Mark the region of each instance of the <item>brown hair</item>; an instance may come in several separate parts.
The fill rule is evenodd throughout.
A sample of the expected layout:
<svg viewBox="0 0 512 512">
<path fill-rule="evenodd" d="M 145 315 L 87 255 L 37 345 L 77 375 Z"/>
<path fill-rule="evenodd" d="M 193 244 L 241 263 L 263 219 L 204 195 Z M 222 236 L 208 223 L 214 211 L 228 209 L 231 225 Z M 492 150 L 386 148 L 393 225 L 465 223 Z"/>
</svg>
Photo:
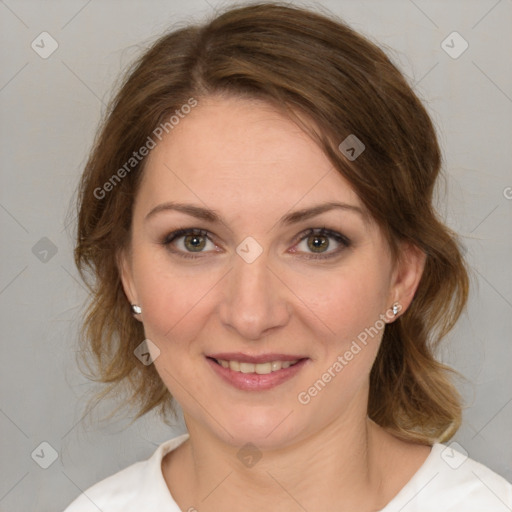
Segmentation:
<svg viewBox="0 0 512 512">
<path fill-rule="evenodd" d="M 426 253 L 425 269 L 413 301 L 407 311 L 394 322 L 386 326 L 381 346 L 370 374 L 369 417 L 388 431 L 402 438 L 426 444 L 451 438 L 460 424 L 461 408 L 459 395 L 449 380 L 451 370 L 433 358 L 438 344 L 455 323 L 466 305 L 469 283 L 467 268 L 460 251 L 456 235 L 441 222 L 432 205 L 434 186 L 441 169 L 441 155 L 432 121 L 408 83 L 381 49 L 333 17 L 276 2 L 265 2 L 230 9 L 202 25 L 185 27 L 160 37 L 129 71 L 105 118 L 82 176 L 78 204 L 78 227 L 75 262 L 93 294 L 82 329 L 82 349 L 93 356 L 92 377 L 108 385 L 101 397 L 117 389 L 129 392 L 128 402 L 137 407 L 137 418 L 156 407 L 164 418 L 173 411 L 172 398 L 153 365 L 143 366 L 132 352 L 144 338 L 143 326 L 133 318 L 121 283 L 116 256 L 121 248 L 129 246 L 132 207 L 146 159 L 139 161 L 114 184 L 112 178 L 161 123 L 192 98 L 197 100 L 213 94 L 263 99 L 291 117 L 308 131 L 335 167 L 353 187 L 364 205 L 385 233 L 395 261 L 400 260 L 399 242 L 408 241 Z M 337 146 L 352 133 L 366 145 L 360 157 L 350 162 Z M 108 194 L 97 194 L 109 180 L 112 185 Z"/>
</svg>

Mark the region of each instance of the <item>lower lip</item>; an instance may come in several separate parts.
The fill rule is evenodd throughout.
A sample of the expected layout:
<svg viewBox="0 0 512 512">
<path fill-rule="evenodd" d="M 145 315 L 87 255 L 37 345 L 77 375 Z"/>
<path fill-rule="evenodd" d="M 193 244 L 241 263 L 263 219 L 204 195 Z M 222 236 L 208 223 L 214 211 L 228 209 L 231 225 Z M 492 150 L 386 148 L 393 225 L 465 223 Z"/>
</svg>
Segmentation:
<svg viewBox="0 0 512 512">
<path fill-rule="evenodd" d="M 207 358 L 207 361 L 213 369 L 220 377 L 233 386 L 241 390 L 252 391 L 259 391 L 271 389 L 288 380 L 298 373 L 309 359 L 303 359 L 292 366 L 275 371 L 268 374 L 244 373 L 231 370 L 229 367 L 225 368 L 211 359 Z"/>
</svg>

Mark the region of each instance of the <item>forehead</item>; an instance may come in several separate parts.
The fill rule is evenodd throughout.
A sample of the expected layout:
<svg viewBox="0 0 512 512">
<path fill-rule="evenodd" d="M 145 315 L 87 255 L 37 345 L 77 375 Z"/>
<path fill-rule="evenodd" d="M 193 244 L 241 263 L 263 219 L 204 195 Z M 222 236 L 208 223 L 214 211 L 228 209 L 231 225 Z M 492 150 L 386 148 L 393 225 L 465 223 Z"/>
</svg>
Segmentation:
<svg viewBox="0 0 512 512">
<path fill-rule="evenodd" d="M 280 213 L 294 206 L 300 208 L 326 201 L 342 201 L 364 208 L 355 191 L 333 166 L 315 142 L 292 121 L 268 104 L 259 100 L 216 98 L 204 99 L 169 132 L 148 156 L 138 198 L 148 208 L 159 202 L 188 199 L 195 203 L 231 207 L 236 203 L 240 210 L 254 213 L 272 209 L 276 204 Z"/>
</svg>

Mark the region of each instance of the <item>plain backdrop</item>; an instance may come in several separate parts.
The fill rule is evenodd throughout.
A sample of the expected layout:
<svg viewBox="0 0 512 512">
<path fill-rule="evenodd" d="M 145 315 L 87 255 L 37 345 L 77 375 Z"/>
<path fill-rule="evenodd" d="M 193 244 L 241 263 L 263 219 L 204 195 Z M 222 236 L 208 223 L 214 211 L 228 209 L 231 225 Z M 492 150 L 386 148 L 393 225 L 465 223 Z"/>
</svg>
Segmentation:
<svg viewBox="0 0 512 512">
<path fill-rule="evenodd" d="M 213 0 L 87 1 L 1 0 L 0 86 L 2 173 L 0 196 L 1 256 L 0 283 L 1 345 L 0 444 L 0 508 L 1 512 L 62 511 L 83 489 L 134 462 L 149 457 L 158 444 L 184 431 L 181 422 L 172 430 L 151 415 L 130 425 L 124 419 L 105 425 L 81 419 L 92 384 L 80 374 L 75 360 L 78 324 L 86 295 L 72 260 L 73 215 L 68 215 L 70 202 L 99 121 L 118 75 L 149 43 L 169 29 L 197 20 L 230 3 Z M 355 28 L 384 45 L 426 103 L 438 129 L 445 158 L 446 187 L 440 189 L 439 208 L 447 224 L 462 235 L 472 271 L 472 289 L 468 309 L 443 347 L 442 358 L 467 377 L 460 385 L 466 404 L 463 426 L 454 439 L 472 457 L 512 481 L 512 266 L 512 93 L 511 52 L 512 0 L 416 1 L 325 1 L 317 3 L 342 17 Z M 59 45 L 47 59 L 40 56 L 53 45 L 45 32 Z M 40 467 L 58 457 L 47 469 Z"/>
</svg>

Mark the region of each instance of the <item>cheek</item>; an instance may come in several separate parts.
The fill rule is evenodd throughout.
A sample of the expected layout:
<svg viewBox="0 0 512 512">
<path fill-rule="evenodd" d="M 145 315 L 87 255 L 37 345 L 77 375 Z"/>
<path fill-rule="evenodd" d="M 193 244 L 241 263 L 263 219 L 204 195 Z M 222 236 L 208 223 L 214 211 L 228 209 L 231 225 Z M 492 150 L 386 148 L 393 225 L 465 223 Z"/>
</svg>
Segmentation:
<svg viewBox="0 0 512 512">
<path fill-rule="evenodd" d="M 146 334 L 150 338 L 155 335 L 160 336 L 171 329 L 185 313 L 187 305 L 184 299 L 180 285 L 181 281 L 179 277 L 170 274 L 164 260 L 161 256 L 157 257 L 159 251 L 139 248 L 134 255 L 133 262 L 134 275 L 138 298 L 143 308 L 143 317 Z"/>
<path fill-rule="evenodd" d="M 387 308 L 386 299 L 388 291 L 386 278 L 379 270 L 377 264 L 362 260 L 357 264 L 348 266 L 337 271 L 333 271 L 319 279 L 302 282 L 302 290 L 297 294 L 304 297 L 315 313 L 338 339 L 348 340 L 355 336 L 362 330 L 375 324 L 379 317 Z"/>
<path fill-rule="evenodd" d="M 315 337 L 320 343 L 316 344 L 315 355 L 319 358 L 315 374 L 306 385 L 311 386 L 319 379 L 323 382 L 329 381 L 327 394 L 322 392 L 324 399 L 342 406 L 365 384 L 379 348 L 385 324 L 381 317 L 387 308 L 386 302 L 388 281 L 376 261 L 360 258 L 357 262 L 337 271 L 333 271 L 326 279 L 316 282 L 322 286 L 313 287 L 311 282 L 304 287 L 316 316 L 323 321 L 318 323 L 319 329 Z M 321 330 L 325 335 L 319 336 Z M 312 295 L 311 290 L 316 290 Z"/>
<path fill-rule="evenodd" d="M 315 353 L 318 358 L 314 373 L 307 381 L 303 389 L 308 396 L 323 396 L 318 402 L 336 404 L 335 408 L 346 408 L 352 399 L 368 382 L 368 377 L 379 348 L 383 332 L 386 325 L 381 316 L 385 312 L 386 282 L 379 273 L 367 268 L 363 270 L 355 269 L 351 272 L 335 274 L 329 281 L 329 293 L 317 294 L 310 298 L 315 305 L 315 314 L 323 320 L 319 324 L 319 331 L 328 332 L 328 336 L 315 336 L 319 342 Z"/>
<path fill-rule="evenodd" d="M 186 344 L 200 330 L 201 324 L 200 319 L 206 317 L 208 304 L 208 292 L 212 290 L 218 279 L 203 272 L 199 276 L 197 272 L 188 273 L 184 270 L 170 264 L 167 255 L 163 252 L 149 248 L 141 251 L 133 259 L 137 292 L 139 300 L 143 307 L 143 318 L 146 335 L 149 339 L 153 338 L 164 345 L 172 340 L 176 344 Z"/>
</svg>

